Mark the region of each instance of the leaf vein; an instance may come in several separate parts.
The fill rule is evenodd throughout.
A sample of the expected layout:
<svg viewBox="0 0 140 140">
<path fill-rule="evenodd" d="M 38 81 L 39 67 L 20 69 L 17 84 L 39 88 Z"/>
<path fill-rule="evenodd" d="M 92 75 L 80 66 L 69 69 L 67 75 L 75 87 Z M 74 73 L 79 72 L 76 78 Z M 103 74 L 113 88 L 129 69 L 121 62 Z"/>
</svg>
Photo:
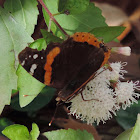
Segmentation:
<svg viewBox="0 0 140 140">
<path fill-rule="evenodd" d="M 90 28 L 91 30 L 91 26 L 88 25 L 79 20 L 73 16 L 71 14 L 71 17 L 78 21 L 80 23 Z"/>
<path fill-rule="evenodd" d="M 19 1 L 20 6 L 21 5 L 22 14 L 23 16 L 23 20 L 25 28 L 26 30 L 27 23 L 26 25 L 25 15 L 24 11 L 23 6 L 20 0 Z"/>
</svg>

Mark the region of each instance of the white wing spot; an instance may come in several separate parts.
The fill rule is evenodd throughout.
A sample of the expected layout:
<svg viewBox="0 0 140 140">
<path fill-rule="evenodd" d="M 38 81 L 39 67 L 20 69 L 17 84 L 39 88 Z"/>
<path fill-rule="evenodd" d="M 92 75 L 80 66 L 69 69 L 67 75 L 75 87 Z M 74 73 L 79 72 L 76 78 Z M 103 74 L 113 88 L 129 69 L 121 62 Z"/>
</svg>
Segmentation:
<svg viewBox="0 0 140 140">
<path fill-rule="evenodd" d="M 37 67 L 37 64 L 33 64 L 30 69 L 30 74 L 33 75 L 34 71 Z"/>
<path fill-rule="evenodd" d="M 31 55 L 29 55 L 29 58 L 31 58 Z"/>
<path fill-rule="evenodd" d="M 34 70 L 37 68 L 37 64 L 33 64 L 31 67 L 31 69 L 35 69 Z"/>
<path fill-rule="evenodd" d="M 30 70 L 30 74 L 33 75 L 34 71 L 35 70 L 31 68 Z"/>
<path fill-rule="evenodd" d="M 34 57 L 32 58 L 36 59 L 38 56 L 38 54 L 36 54 L 32 56 Z"/>
<path fill-rule="evenodd" d="M 25 60 L 22 60 L 24 61 L 21 63 L 22 67 L 25 63 Z"/>
<path fill-rule="evenodd" d="M 31 73 L 30 71 L 29 74 L 33 75 L 32 71 Z"/>
<path fill-rule="evenodd" d="M 43 57 L 40 58 L 43 59 Z"/>
</svg>

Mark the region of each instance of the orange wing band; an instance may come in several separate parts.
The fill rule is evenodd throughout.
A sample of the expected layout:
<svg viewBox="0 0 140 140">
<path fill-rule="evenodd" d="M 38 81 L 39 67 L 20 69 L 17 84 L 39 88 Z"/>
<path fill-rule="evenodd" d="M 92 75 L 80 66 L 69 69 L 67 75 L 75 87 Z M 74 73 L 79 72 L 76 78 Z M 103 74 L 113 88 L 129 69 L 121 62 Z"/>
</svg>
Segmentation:
<svg viewBox="0 0 140 140">
<path fill-rule="evenodd" d="M 99 48 L 100 46 L 98 45 L 102 42 L 98 40 L 93 34 L 85 32 L 78 32 L 74 34 L 70 37 L 72 37 L 74 41 L 79 42 L 86 42 L 91 45 L 95 46 Z"/>
<path fill-rule="evenodd" d="M 105 52 L 104 55 L 104 60 L 101 65 L 101 67 L 105 65 L 107 63 L 111 53 L 111 49 L 108 49 L 108 52 Z"/>
<path fill-rule="evenodd" d="M 52 72 L 52 67 L 51 66 L 53 62 L 55 57 L 60 53 L 60 48 L 58 47 L 56 47 L 52 49 L 49 53 L 46 58 L 46 63 L 44 67 L 44 69 L 46 72 L 45 73 L 44 80 L 44 84 L 49 85 L 50 85 Z"/>
</svg>

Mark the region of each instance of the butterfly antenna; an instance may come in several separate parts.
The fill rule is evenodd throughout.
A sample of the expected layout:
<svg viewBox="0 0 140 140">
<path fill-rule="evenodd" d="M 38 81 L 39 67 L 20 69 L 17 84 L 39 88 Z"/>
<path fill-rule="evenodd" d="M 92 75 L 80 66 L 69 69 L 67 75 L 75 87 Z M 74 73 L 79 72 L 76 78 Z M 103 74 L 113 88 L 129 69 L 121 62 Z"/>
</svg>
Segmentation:
<svg viewBox="0 0 140 140">
<path fill-rule="evenodd" d="M 53 116 L 49 124 L 50 127 L 55 118 L 55 116 L 59 106 L 63 104 L 65 102 L 58 101 L 60 102 L 57 102 L 55 111 Z"/>
</svg>

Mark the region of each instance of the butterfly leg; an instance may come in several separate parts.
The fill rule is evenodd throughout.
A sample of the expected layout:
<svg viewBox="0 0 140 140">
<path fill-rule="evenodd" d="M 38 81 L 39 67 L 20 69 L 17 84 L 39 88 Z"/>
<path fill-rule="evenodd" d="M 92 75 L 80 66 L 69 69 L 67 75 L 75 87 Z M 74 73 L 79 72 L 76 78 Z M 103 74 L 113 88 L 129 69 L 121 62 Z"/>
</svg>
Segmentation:
<svg viewBox="0 0 140 140">
<path fill-rule="evenodd" d="M 83 100 L 84 101 L 92 101 L 90 100 L 100 101 L 97 99 L 90 99 L 88 100 L 84 99 L 83 93 L 82 92 L 80 93 Z"/>
</svg>

